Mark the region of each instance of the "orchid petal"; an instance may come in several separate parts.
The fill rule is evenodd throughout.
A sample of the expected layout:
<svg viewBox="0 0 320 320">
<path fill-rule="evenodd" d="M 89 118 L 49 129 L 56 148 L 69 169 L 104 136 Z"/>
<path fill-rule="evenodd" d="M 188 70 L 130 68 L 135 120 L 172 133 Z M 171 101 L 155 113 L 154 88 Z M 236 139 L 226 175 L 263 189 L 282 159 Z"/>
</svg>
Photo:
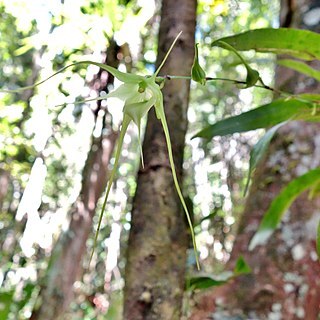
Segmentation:
<svg viewBox="0 0 320 320">
<path fill-rule="evenodd" d="M 133 98 L 135 95 L 139 95 L 138 88 L 138 84 L 130 83 L 126 83 L 122 84 L 116 89 L 104 96 L 104 98 L 117 98 L 123 101 L 129 100 Z"/>
<path fill-rule="evenodd" d="M 155 103 L 155 99 L 150 99 L 150 100 L 134 103 L 126 103 L 124 107 L 123 112 L 129 116 L 139 128 L 141 120 L 144 117 L 154 104 Z"/>
<path fill-rule="evenodd" d="M 155 103 L 155 99 L 153 98 L 149 100 L 136 103 L 129 104 L 125 104 L 123 112 L 131 118 L 137 126 L 138 128 L 138 141 L 140 150 L 141 160 L 142 167 L 144 168 L 144 161 L 142 149 L 141 138 L 141 120 L 148 112 L 154 104 Z"/>
<path fill-rule="evenodd" d="M 193 226 L 190 214 L 187 207 L 181 190 L 179 184 L 177 177 L 173 156 L 172 147 L 169 130 L 168 127 L 164 110 L 163 101 L 163 97 L 160 88 L 157 93 L 157 97 L 155 107 L 157 116 L 160 120 L 163 128 L 167 145 L 169 160 L 173 177 L 175 188 L 177 192 L 181 203 L 187 218 L 190 229 L 193 246 L 195 255 L 196 263 L 198 270 L 200 270 L 200 266 L 198 257 L 197 248 Z"/>
</svg>

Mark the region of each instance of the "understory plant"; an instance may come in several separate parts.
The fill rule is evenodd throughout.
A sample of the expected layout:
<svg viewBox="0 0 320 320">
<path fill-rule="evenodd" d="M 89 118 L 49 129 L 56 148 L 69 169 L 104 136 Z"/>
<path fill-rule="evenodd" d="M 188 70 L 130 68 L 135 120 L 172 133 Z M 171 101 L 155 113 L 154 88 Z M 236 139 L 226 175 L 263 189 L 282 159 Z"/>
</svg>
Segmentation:
<svg viewBox="0 0 320 320">
<path fill-rule="evenodd" d="M 211 140 L 215 136 L 219 136 L 263 128 L 269 129 L 253 148 L 250 156 L 248 183 L 253 172 L 265 153 L 274 134 L 285 122 L 295 120 L 320 121 L 320 94 L 300 94 L 296 95 L 280 91 L 265 84 L 257 70 L 253 69 L 240 53 L 240 51 L 253 50 L 257 52 L 269 52 L 279 54 L 286 54 L 296 59 L 279 60 L 278 63 L 319 80 L 320 72 L 310 67 L 305 61 L 320 60 L 320 35 L 310 31 L 280 28 L 276 29 L 268 28 L 249 31 L 236 35 L 219 39 L 212 42 L 212 47 L 218 47 L 233 52 L 244 66 L 247 73 L 245 80 L 208 77 L 200 65 L 198 55 L 198 45 L 195 46 L 195 53 L 194 62 L 189 75 L 184 76 L 168 75 L 162 76 L 158 75 L 167 58 L 181 33 L 177 35 L 161 64 L 153 75 L 145 76 L 122 72 L 110 66 L 92 61 L 83 61 L 75 62 L 61 69 L 46 79 L 33 85 L 13 90 L 1 89 L 2 92 L 17 92 L 33 88 L 47 81 L 54 76 L 73 66 L 80 65 L 94 65 L 110 73 L 122 83 L 118 88 L 104 96 L 94 99 L 77 102 L 78 103 L 115 97 L 123 101 L 123 119 L 115 155 L 115 161 L 109 179 L 99 219 L 90 260 L 91 261 L 96 245 L 103 215 L 105 210 L 112 184 L 116 174 L 125 135 L 129 125 L 132 121 L 137 126 L 142 166 L 144 165 L 141 143 L 141 121 L 154 106 L 156 115 L 162 125 L 168 149 L 168 155 L 175 187 L 189 224 L 198 269 L 200 268 L 194 232 L 190 215 L 180 187 L 178 181 L 173 158 L 170 134 L 166 119 L 162 94 L 161 90 L 167 80 L 184 79 L 191 79 L 205 86 L 208 81 L 227 81 L 233 83 L 242 89 L 253 87 L 259 87 L 277 93 L 279 97 L 270 103 L 256 108 L 236 116 L 225 119 L 204 128 L 193 136 Z M 287 209 L 298 195 L 307 189 L 318 191 L 320 183 L 320 167 L 297 178 L 288 184 L 273 201 L 250 245 L 250 251 L 257 245 L 265 243 L 277 226 Z M 247 265 L 243 268 L 238 268 L 235 274 L 239 274 L 241 269 L 248 273 Z M 320 243 L 319 226 L 317 241 L 319 254 L 320 248 Z M 240 264 L 246 265 L 241 259 Z"/>
</svg>

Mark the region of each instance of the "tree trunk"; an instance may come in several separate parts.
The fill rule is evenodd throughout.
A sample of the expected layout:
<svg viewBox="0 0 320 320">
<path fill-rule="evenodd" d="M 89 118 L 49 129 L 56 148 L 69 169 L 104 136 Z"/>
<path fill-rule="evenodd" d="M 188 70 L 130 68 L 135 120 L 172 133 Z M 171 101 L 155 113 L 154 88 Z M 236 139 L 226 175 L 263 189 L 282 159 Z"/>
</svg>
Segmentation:
<svg viewBox="0 0 320 320">
<path fill-rule="evenodd" d="M 96 138 L 93 137 L 89 154 L 84 167 L 82 181 L 82 186 L 79 197 L 71 210 L 71 215 L 69 229 L 62 235 L 53 251 L 46 278 L 41 287 L 40 294 L 31 318 L 33 320 L 50 320 L 65 319 L 64 315 L 73 299 L 73 285 L 83 269 L 82 263 L 82 259 L 86 252 L 86 242 L 91 231 L 93 218 L 96 210 L 96 205 L 106 186 L 108 171 L 108 166 L 116 141 L 117 133 L 112 131 L 108 134 L 104 134 L 102 129 L 100 137 Z M 116 57 L 119 49 L 113 40 L 109 46 L 106 60 L 106 64 L 110 65 L 117 68 L 119 63 Z M 97 90 L 107 90 L 108 85 L 113 84 L 113 77 L 108 77 L 106 82 L 102 81 L 106 77 L 101 77 L 101 69 L 94 82 L 93 87 Z M 97 115 L 102 104 L 98 103 L 95 113 Z"/>
<path fill-rule="evenodd" d="M 230 319 L 235 316 L 239 319 L 296 319 L 315 320 L 319 318 L 320 290 L 320 266 L 315 250 L 316 227 L 319 220 L 320 204 L 320 198 L 308 199 L 308 193 L 303 195 L 291 206 L 282 222 L 280 227 L 266 245 L 257 247 L 253 252 L 248 252 L 248 245 L 270 203 L 285 185 L 292 179 L 304 173 L 308 170 L 320 166 L 320 146 L 319 131 L 320 125 L 301 122 L 292 122 L 282 128 L 272 142 L 267 155 L 256 171 L 240 224 L 229 265 L 230 269 L 238 257 L 242 254 L 253 270 L 252 274 L 237 278 L 234 282 L 207 294 L 199 299 L 196 309 L 191 319 L 198 320 L 213 317 L 213 319 Z M 294 27 L 307 28 L 319 32 L 319 22 L 311 26 L 307 18 L 311 11 L 320 8 L 320 1 L 283 0 L 281 4 L 281 25 L 287 27 Z M 320 86 L 316 80 L 308 78 L 287 69 L 278 67 L 276 74 L 276 85 L 283 90 L 299 93 L 304 92 L 319 92 Z M 314 61 L 313 66 L 319 69 L 319 62 Z"/>
<path fill-rule="evenodd" d="M 172 175 L 168 159 L 167 148 L 161 124 L 156 118 L 154 112 L 150 112 L 147 125 L 143 148 L 145 160 L 145 168 L 139 170 L 137 190 L 134 198 L 125 277 L 126 282 L 124 296 L 124 319 L 128 320 L 153 319 L 159 320 L 164 319 L 171 320 L 180 319 L 180 315 L 185 278 L 186 251 L 188 246 L 188 238 L 187 227 L 178 196 L 173 183 Z M 162 5 L 157 64 L 162 60 L 173 40 L 179 32 L 183 32 L 161 72 L 163 74 L 190 75 L 194 52 L 194 36 L 196 21 L 196 0 L 163 0 Z M 172 139 L 172 146 L 177 172 L 181 182 L 182 170 L 183 155 L 187 125 L 187 109 L 189 97 L 189 80 L 173 80 L 163 89 L 165 110 Z"/>
</svg>

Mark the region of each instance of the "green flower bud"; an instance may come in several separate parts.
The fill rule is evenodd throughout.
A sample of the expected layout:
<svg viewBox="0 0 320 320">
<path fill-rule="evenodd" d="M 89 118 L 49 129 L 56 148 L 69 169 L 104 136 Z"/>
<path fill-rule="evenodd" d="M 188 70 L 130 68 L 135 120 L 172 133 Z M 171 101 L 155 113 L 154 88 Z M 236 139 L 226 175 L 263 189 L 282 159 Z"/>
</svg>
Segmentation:
<svg viewBox="0 0 320 320">
<path fill-rule="evenodd" d="M 193 65 L 191 70 L 191 74 L 192 80 L 193 80 L 203 85 L 207 84 L 206 83 L 206 75 L 204 71 L 200 65 L 198 59 L 198 44 L 196 44 L 195 47 L 195 55 Z"/>
<path fill-rule="evenodd" d="M 256 84 L 260 77 L 259 72 L 253 69 L 248 65 L 245 65 L 247 70 L 246 87 L 247 88 L 254 86 Z"/>
</svg>

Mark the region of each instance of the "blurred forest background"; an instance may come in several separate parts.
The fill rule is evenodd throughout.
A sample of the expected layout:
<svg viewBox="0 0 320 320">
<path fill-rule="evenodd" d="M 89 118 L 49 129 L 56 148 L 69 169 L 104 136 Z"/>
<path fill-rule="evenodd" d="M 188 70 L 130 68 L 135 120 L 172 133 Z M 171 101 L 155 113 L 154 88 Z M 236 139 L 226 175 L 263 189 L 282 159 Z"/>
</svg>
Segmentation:
<svg viewBox="0 0 320 320">
<path fill-rule="evenodd" d="M 38 87 L 18 93 L 0 93 L 0 319 L 122 319 L 123 295 L 132 205 L 136 189 L 140 158 L 136 128 L 132 126 L 125 138 L 119 169 L 107 206 L 92 263 L 88 266 L 101 203 L 110 170 L 114 162 L 113 153 L 122 119 L 121 107 L 116 99 L 82 102 L 104 95 L 120 84 L 113 77 L 95 66 L 77 67 L 67 70 Z M 188 124 L 183 164 L 183 190 L 194 221 L 202 274 L 223 276 L 226 270 L 232 270 L 236 259 L 243 255 L 254 272 L 213 291 L 189 290 L 184 291 L 182 314 L 171 319 L 206 319 L 210 313 L 212 319 L 318 319 L 320 292 L 319 265 L 315 256 L 313 230 L 319 215 L 301 215 L 301 210 L 320 212 L 319 200 L 307 205 L 305 197 L 296 205 L 294 217 L 283 224 L 281 233 L 272 239 L 271 244 L 252 253 L 247 252 L 248 242 L 268 204 L 281 187 L 293 175 L 289 171 L 298 168 L 296 175 L 319 165 L 315 156 L 320 150 L 320 142 L 316 134 L 318 126 L 291 124 L 292 134 L 284 127 L 257 176 L 248 196 L 244 197 L 250 149 L 258 140 L 263 130 L 215 138 L 211 141 L 189 138 L 206 125 L 269 102 L 272 98 L 272 92 L 258 88 L 241 89 L 229 82 L 211 82 L 204 86 L 192 82 L 187 116 Z M 32 0 L 0 0 L 0 87 L 12 89 L 33 84 L 74 61 L 87 60 L 102 62 L 126 72 L 150 74 L 155 70 L 161 6 L 161 1 L 153 0 Z M 317 7 L 319 16 L 320 1 L 293 1 L 297 6 L 287 6 L 292 1 L 267 0 L 198 0 L 195 38 L 199 45 L 200 61 L 208 76 L 238 79 L 244 79 L 245 70 L 232 53 L 210 47 L 214 39 L 255 28 L 287 26 L 319 29 L 319 21 L 310 14 L 307 21 L 298 18 Z M 296 75 L 276 68 L 275 55 L 249 53 L 243 54 L 259 72 L 266 84 L 302 92 L 306 87 L 297 87 Z M 186 279 L 197 273 L 191 241 L 186 262 Z M 305 85 L 316 87 L 310 79 Z M 148 297 L 143 295 L 144 303 L 148 304 Z M 275 72 L 284 76 L 275 78 Z"/>
</svg>

